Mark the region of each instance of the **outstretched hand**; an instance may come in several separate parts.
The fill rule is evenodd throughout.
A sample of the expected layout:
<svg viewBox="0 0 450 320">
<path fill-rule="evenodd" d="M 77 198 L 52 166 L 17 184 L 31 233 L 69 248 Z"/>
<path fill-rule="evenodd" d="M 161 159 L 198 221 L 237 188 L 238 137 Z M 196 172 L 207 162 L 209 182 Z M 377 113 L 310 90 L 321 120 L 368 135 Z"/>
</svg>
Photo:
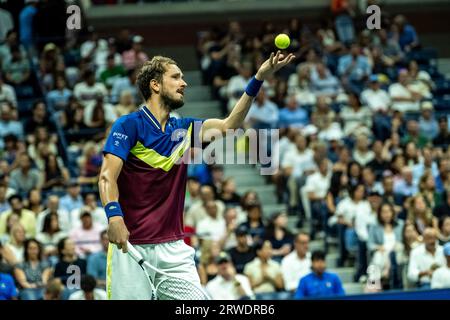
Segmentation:
<svg viewBox="0 0 450 320">
<path fill-rule="evenodd" d="M 269 58 L 263 63 L 259 69 L 256 74 L 256 79 L 261 80 L 265 80 L 271 75 L 277 71 L 291 62 L 296 57 L 291 53 L 285 56 L 280 52 L 282 51 L 277 51 L 276 55 L 272 52 Z"/>
</svg>

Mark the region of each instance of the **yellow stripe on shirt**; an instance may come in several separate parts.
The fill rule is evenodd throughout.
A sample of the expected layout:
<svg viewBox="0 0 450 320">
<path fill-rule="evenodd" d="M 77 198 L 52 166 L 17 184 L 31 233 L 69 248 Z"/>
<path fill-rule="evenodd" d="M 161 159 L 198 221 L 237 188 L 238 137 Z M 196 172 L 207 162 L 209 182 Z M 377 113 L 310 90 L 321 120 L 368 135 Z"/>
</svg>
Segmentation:
<svg viewBox="0 0 450 320">
<path fill-rule="evenodd" d="M 154 168 L 159 168 L 167 172 L 171 169 L 176 162 L 181 158 L 189 147 L 191 142 L 192 123 L 188 129 L 187 133 L 183 140 L 178 146 L 172 154 L 168 157 L 161 155 L 156 151 L 152 149 L 145 147 L 142 143 L 138 142 L 130 151 L 136 157 L 150 166 Z"/>
</svg>

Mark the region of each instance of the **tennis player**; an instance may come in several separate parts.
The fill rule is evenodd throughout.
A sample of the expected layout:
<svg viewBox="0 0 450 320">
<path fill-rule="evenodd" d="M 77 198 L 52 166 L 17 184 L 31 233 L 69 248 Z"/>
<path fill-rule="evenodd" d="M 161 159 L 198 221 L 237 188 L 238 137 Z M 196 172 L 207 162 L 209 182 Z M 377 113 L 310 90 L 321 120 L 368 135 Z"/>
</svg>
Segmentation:
<svg viewBox="0 0 450 320">
<path fill-rule="evenodd" d="M 168 116 L 171 111 L 182 107 L 184 103 L 184 94 L 187 84 L 183 79 L 183 74 L 175 61 L 166 57 L 156 56 L 142 66 L 137 78 L 137 84 L 146 103 L 136 112 L 120 117 L 112 126 L 103 151 L 104 157 L 99 180 L 100 196 L 109 221 L 108 234 L 110 242 L 107 261 L 107 291 L 109 299 L 151 299 L 151 286 L 139 266 L 127 253 L 127 240 L 143 255 L 144 259 L 160 270 L 187 280 L 200 287 L 200 282 L 194 261 L 195 250 L 183 242 L 183 211 L 187 174 L 187 164 L 178 161 L 191 147 L 191 139 L 203 139 L 214 129 L 224 133 L 229 129 L 235 129 L 240 127 L 248 111 L 264 80 L 294 59 L 292 54 L 285 56 L 278 51 L 262 64 L 256 74 L 249 82 L 245 91 L 227 118 L 202 120 L 190 118 L 177 119 Z M 161 279 L 157 274 L 151 275 L 155 287 Z"/>
</svg>

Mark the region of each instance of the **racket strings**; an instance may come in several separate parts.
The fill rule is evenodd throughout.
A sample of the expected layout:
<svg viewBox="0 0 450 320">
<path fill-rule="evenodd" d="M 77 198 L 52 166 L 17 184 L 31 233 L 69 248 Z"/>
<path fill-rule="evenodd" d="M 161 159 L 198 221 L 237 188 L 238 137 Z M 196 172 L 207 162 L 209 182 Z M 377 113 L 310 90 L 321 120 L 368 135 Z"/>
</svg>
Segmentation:
<svg viewBox="0 0 450 320">
<path fill-rule="evenodd" d="M 203 290 L 194 285 L 188 281 L 181 279 L 174 278 L 170 278 L 164 280 L 158 285 L 157 292 L 158 299 L 163 300 L 203 300 L 208 299 L 207 295 L 205 294 Z"/>
</svg>

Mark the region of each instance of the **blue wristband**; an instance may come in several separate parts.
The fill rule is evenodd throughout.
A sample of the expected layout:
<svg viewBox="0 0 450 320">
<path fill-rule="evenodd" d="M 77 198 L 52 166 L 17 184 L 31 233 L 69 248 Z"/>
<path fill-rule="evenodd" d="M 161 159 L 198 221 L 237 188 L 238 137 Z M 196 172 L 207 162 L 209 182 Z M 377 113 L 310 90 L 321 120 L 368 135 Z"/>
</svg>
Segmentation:
<svg viewBox="0 0 450 320">
<path fill-rule="evenodd" d="M 117 202 L 109 202 L 105 207 L 106 217 L 107 215 L 108 221 L 111 217 L 118 216 L 124 216 L 121 208 L 119 203 Z"/>
<path fill-rule="evenodd" d="M 257 80 L 254 75 L 248 84 L 245 91 L 247 95 L 252 96 L 250 97 L 255 97 L 258 93 L 262 85 L 263 81 Z"/>
</svg>

